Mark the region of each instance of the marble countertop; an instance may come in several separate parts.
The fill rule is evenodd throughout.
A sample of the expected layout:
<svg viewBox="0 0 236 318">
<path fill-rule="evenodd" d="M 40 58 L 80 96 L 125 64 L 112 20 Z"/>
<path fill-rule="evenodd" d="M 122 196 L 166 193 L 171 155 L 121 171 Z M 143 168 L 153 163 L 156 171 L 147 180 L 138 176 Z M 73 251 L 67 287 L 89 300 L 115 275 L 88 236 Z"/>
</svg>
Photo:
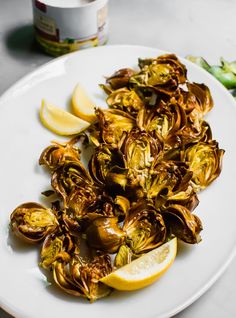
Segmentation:
<svg viewBox="0 0 236 318">
<path fill-rule="evenodd" d="M 134 44 L 154 47 L 171 52 L 183 57 L 189 54 L 203 56 L 211 63 L 217 63 L 221 56 L 229 60 L 236 60 L 236 21 L 235 17 L 236 5 L 236 0 L 110 0 L 109 8 L 110 28 L 110 34 L 108 44 Z M 31 0 L 0 0 L 0 95 L 16 81 L 26 74 L 34 70 L 39 66 L 53 59 L 38 50 L 33 40 Z M 235 258 L 220 279 L 201 297 L 193 304 L 174 317 L 177 318 L 197 318 L 201 317 L 228 318 L 236 317 L 236 276 L 235 272 L 236 264 Z M 9 318 L 11 317 L 0 309 L 0 318 Z"/>
</svg>

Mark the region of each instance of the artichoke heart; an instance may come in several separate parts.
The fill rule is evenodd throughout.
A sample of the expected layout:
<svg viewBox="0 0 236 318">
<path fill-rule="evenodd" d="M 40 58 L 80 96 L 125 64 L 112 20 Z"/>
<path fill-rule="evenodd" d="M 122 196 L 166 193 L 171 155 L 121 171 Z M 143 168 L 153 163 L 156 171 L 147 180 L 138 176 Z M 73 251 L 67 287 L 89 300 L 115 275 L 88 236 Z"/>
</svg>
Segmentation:
<svg viewBox="0 0 236 318">
<path fill-rule="evenodd" d="M 144 131 L 140 131 L 139 129 L 133 129 L 126 137 L 123 141 L 121 146 L 121 150 L 124 155 L 125 167 L 128 171 L 127 176 L 131 185 L 140 185 L 143 189 L 145 186 L 146 180 L 148 177 L 149 171 L 155 158 L 162 155 L 162 149 L 163 145 L 161 141 L 158 139 L 153 138 L 150 134 Z"/>
<path fill-rule="evenodd" d="M 146 252 L 155 248 L 162 244 L 166 238 L 166 227 L 163 220 L 162 216 L 158 213 L 154 207 L 145 201 L 140 201 L 133 205 L 129 211 L 125 219 L 123 227 L 123 231 L 125 231 L 127 235 L 127 243 L 131 249 L 134 254 L 138 254 Z"/>
</svg>

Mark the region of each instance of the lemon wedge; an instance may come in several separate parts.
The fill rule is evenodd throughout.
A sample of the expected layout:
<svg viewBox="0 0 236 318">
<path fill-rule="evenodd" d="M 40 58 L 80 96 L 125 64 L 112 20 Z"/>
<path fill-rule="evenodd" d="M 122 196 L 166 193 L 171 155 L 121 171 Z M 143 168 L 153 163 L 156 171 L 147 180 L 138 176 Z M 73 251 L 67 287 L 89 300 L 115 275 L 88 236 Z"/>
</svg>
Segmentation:
<svg viewBox="0 0 236 318">
<path fill-rule="evenodd" d="M 73 114 L 81 118 L 82 119 L 92 123 L 96 120 L 95 109 L 96 105 L 95 104 L 90 98 L 84 89 L 80 84 L 77 84 L 73 92 L 72 97 L 72 110 Z"/>
<path fill-rule="evenodd" d="M 58 107 L 44 100 L 43 99 L 42 104 L 40 110 L 40 117 L 41 121 L 46 128 L 57 134 L 66 136 L 73 135 L 77 134 L 88 128 L 90 125 L 90 123 L 81 119 Z"/>
<path fill-rule="evenodd" d="M 177 239 L 175 238 L 153 250 L 144 255 L 99 280 L 103 283 L 118 290 L 129 291 L 139 289 L 149 285 L 156 281 L 160 276 L 164 274 L 173 262 L 176 256 L 177 250 Z"/>
</svg>

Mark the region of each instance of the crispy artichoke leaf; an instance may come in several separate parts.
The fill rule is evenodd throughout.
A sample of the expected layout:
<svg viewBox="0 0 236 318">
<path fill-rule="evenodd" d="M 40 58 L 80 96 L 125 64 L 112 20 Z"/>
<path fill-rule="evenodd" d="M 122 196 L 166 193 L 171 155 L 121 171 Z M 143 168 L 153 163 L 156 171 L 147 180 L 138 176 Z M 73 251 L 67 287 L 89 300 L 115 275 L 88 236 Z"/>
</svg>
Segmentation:
<svg viewBox="0 0 236 318">
<path fill-rule="evenodd" d="M 172 69 L 169 65 L 155 64 L 149 64 L 151 65 L 145 67 L 138 73 L 134 75 L 130 78 L 130 84 L 131 88 L 135 88 L 137 91 L 138 89 L 142 92 L 148 89 L 152 89 L 152 90 L 160 93 L 171 94 L 177 89 L 177 82 L 175 76 L 173 77 L 171 74 Z"/>
<path fill-rule="evenodd" d="M 113 91 L 113 90 L 108 83 L 108 85 L 103 84 L 99 84 L 100 88 L 104 91 L 105 94 L 110 95 Z"/>
<path fill-rule="evenodd" d="M 204 84 L 192 83 L 188 83 L 187 86 L 188 86 L 188 90 L 194 95 L 195 95 L 197 100 L 199 104 L 198 110 L 204 115 L 206 115 L 213 107 L 213 101 L 209 88 Z"/>
<path fill-rule="evenodd" d="M 115 205 L 114 200 L 111 196 L 104 192 L 104 193 L 101 194 L 97 196 L 96 201 L 88 207 L 86 217 L 87 217 L 91 214 L 95 214 L 98 216 L 100 216 L 113 217 L 115 213 Z"/>
<path fill-rule="evenodd" d="M 202 121 L 201 123 L 197 124 L 197 128 L 194 122 L 194 124 L 190 122 L 184 127 L 177 132 L 176 133 L 177 138 L 180 140 L 180 144 L 182 148 L 188 147 L 187 146 L 187 145 L 195 143 L 204 142 L 210 141 L 212 138 L 212 134 L 211 129 L 209 125 L 206 121 Z"/>
<path fill-rule="evenodd" d="M 194 100 L 192 104 L 194 106 L 192 110 L 188 115 L 188 122 L 192 127 L 192 129 L 196 129 L 195 130 L 200 132 L 201 130 L 201 125 L 203 121 L 204 116 L 212 109 L 213 105 L 213 100 L 210 93 L 209 88 L 203 84 L 192 83 L 188 83 L 187 85 L 189 92 L 188 90 L 188 95 L 192 96 L 192 99 L 190 96 L 190 99 Z"/>
<path fill-rule="evenodd" d="M 185 191 L 181 191 L 175 195 L 174 195 L 168 199 L 167 204 L 167 205 L 172 204 L 179 204 L 185 207 L 192 212 L 198 205 L 199 204 L 199 200 L 197 195 L 193 187 L 190 185 Z M 157 203 L 158 205 L 158 202 Z"/>
<path fill-rule="evenodd" d="M 205 84 L 193 83 L 188 82 L 187 85 L 187 91 L 182 91 L 182 98 L 183 98 L 181 103 L 182 107 L 186 110 L 188 114 L 192 112 L 192 111 L 196 111 L 202 119 L 213 107 L 213 100 L 209 89 Z"/>
<path fill-rule="evenodd" d="M 123 221 L 123 219 L 126 215 L 128 211 L 130 208 L 130 201 L 126 197 L 119 195 L 117 195 L 114 200 L 115 208 L 115 215 L 117 216 L 121 216 L 121 220 Z"/>
<path fill-rule="evenodd" d="M 177 104 L 169 104 L 164 107 L 160 109 L 157 109 L 156 113 L 154 112 L 150 113 L 147 119 L 146 128 L 147 126 L 147 131 L 157 131 L 159 135 L 163 136 L 166 140 L 168 136 L 169 136 L 177 131 L 186 125 L 186 117 L 185 113 L 182 108 L 182 107 Z"/>
<path fill-rule="evenodd" d="M 66 161 L 79 161 L 80 159 L 80 149 L 73 144 L 79 139 L 75 138 L 65 143 L 53 142 L 53 144 L 47 147 L 42 153 L 40 157 L 39 162 L 40 165 L 44 165 L 46 166 L 52 171 L 63 165 Z"/>
<path fill-rule="evenodd" d="M 52 265 L 53 274 L 53 278 L 55 282 L 61 289 L 67 293 L 75 296 L 86 297 L 80 285 L 77 285 L 73 280 L 71 273 L 70 263 L 58 261 L 55 261 Z"/>
<path fill-rule="evenodd" d="M 106 83 L 110 85 L 112 89 L 116 89 L 115 90 L 123 87 L 127 87 L 128 86 L 130 77 L 135 74 L 135 71 L 129 68 L 125 68 L 117 71 L 116 72 L 106 79 Z"/>
<path fill-rule="evenodd" d="M 71 257 L 70 253 L 75 249 L 74 243 L 70 235 L 68 234 L 63 234 L 58 236 L 54 234 L 49 234 L 45 239 L 42 246 L 40 255 L 41 259 L 40 266 L 46 269 L 50 269 L 53 263 L 57 260 L 59 260 L 67 262 L 69 261 Z M 77 247 L 77 251 L 78 253 L 78 249 Z"/>
<path fill-rule="evenodd" d="M 10 218 L 12 231 L 20 238 L 27 242 L 32 243 L 36 243 L 41 241 L 49 234 L 57 230 L 59 225 L 57 218 L 53 210 L 46 208 L 40 204 L 33 202 L 29 202 L 20 205 L 13 211 Z"/>
<path fill-rule="evenodd" d="M 108 193 L 109 191 L 109 187 L 112 193 L 114 190 L 112 189 L 117 188 L 118 188 L 117 191 L 119 191 L 119 188 L 126 190 L 125 189 L 127 182 L 127 169 L 119 167 L 120 166 L 115 166 L 111 168 L 106 177 L 106 185 Z"/>
<path fill-rule="evenodd" d="M 173 234 L 180 239 L 187 243 L 195 244 L 201 241 L 200 233 L 202 229 L 202 225 L 201 221 L 197 216 L 193 214 L 185 207 L 177 204 L 173 204 L 168 207 L 162 211 L 162 215 L 164 219 L 166 225 L 171 234 Z"/>
<path fill-rule="evenodd" d="M 110 288 L 99 281 L 102 278 L 110 274 L 112 270 L 111 259 L 109 255 L 105 254 L 106 255 L 95 256 L 94 259 L 88 262 L 83 262 L 75 260 L 72 264 L 71 272 L 72 272 L 73 279 L 77 284 L 82 286 L 82 289 L 86 297 L 92 302 L 98 299 L 106 296 L 110 294 L 111 290 Z"/>
</svg>

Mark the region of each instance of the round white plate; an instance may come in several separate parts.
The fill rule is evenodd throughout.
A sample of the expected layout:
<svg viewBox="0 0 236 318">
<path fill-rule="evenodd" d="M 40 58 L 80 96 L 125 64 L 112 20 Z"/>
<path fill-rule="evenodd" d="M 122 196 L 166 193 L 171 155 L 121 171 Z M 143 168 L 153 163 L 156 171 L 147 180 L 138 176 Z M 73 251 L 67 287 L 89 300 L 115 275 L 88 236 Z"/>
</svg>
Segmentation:
<svg viewBox="0 0 236 318">
<path fill-rule="evenodd" d="M 39 121 L 38 112 L 43 97 L 57 105 L 68 109 L 72 90 L 78 81 L 82 84 L 101 108 L 105 105 L 103 93 L 97 84 L 104 82 L 104 77 L 123 67 L 136 67 L 138 57 L 153 57 L 165 53 L 157 49 L 135 46 L 106 46 L 73 53 L 54 60 L 28 75 L 18 82 L 3 95 L 0 100 L 0 242 L 0 306 L 17 318 L 85 317 L 108 318 L 132 317 L 139 318 L 170 317 L 184 308 L 195 300 L 209 288 L 220 275 L 229 263 L 235 251 L 236 241 L 235 227 L 236 223 L 235 203 L 236 175 L 236 145 L 234 129 L 236 122 L 236 105 L 230 94 L 210 75 L 186 60 L 182 60 L 188 68 L 188 76 L 191 81 L 202 82 L 210 87 L 216 105 L 207 118 L 211 125 L 214 137 L 226 151 L 224 158 L 222 175 L 208 188 L 200 194 L 200 203 L 195 212 L 201 217 L 204 227 L 201 244 L 195 245 L 179 244 L 178 256 L 169 271 L 156 283 L 142 290 L 134 292 L 115 292 L 109 297 L 91 304 L 85 300 L 66 295 L 56 288 L 48 284 L 44 274 L 37 265 L 39 249 L 19 243 L 9 232 L 9 215 L 15 207 L 24 202 L 43 200 L 41 193 L 49 188 L 50 178 L 37 163 L 42 150 L 53 140 L 63 139 L 45 129 Z"/>
</svg>

